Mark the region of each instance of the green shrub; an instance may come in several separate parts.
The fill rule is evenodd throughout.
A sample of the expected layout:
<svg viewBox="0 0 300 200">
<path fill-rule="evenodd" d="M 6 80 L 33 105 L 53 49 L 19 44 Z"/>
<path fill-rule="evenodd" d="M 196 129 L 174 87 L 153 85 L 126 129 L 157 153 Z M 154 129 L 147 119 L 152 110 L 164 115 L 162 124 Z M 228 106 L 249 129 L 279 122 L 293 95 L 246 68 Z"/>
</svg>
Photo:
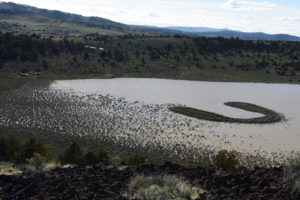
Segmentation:
<svg viewBox="0 0 300 200">
<path fill-rule="evenodd" d="M 127 196 L 130 198 L 134 198 L 142 200 L 151 200 L 166 199 L 183 200 L 187 200 L 194 199 L 198 198 L 198 194 L 201 192 L 200 189 L 194 188 L 187 182 L 182 179 L 169 175 L 163 176 L 156 176 L 152 177 L 138 176 L 132 179 L 130 183 Z"/>
<path fill-rule="evenodd" d="M 108 160 L 108 153 L 102 150 L 100 150 L 97 154 L 98 159 L 101 160 Z"/>
<path fill-rule="evenodd" d="M 289 159 L 287 163 L 284 167 L 284 182 L 290 185 L 291 185 L 298 190 L 300 190 L 300 153 L 298 153 L 289 158 Z"/>
<path fill-rule="evenodd" d="M 27 163 L 31 166 L 35 168 L 37 170 L 43 168 L 48 161 L 48 159 L 46 157 L 42 156 L 41 155 L 37 153 L 33 153 L 33 157 L 32 157 L 29 159 L 27 159 Z"/>
<path fill-rule="evenodd" d="M 81 164 L 82 151 L 79 146 L 75 143 L 72 143 L 69 148 L 65 150 L 64 154 L 60 157 L 60 160 L 61 164 Z"/>
<path fill-rule="evenodd" d="M 217 169 L 230 170 L 242 170 L 247 169 L 243 166 L 241 166 L 239 161 L 236 157 L 236 151 L 234 151 L 220 150 L 217 154 L 213 159 L 212 161 L 212 165 Z"/>
<path fill-rule="evenodd" d="M 82 164 L 85 165 L 94 165 L 98 163 L 99 163 L 100 159 L 93 153 L 91 152 L 89 152 L 83 156 L 82 160 Z"/>
<path fill-rule="evenodd" d="M 4 137 L 1 137 L 0 140 L 0 161 L 10 161 L 14 159 L 15 153 L 14 149 L 13 148 Z"/>
<path fill-rule="evenodd" d="M 134 155 L 130 157 L 129 158 L 127 162 L 127 165 L 132 166 L 136 166 L 144 164 L 146 160 L 146 157 L 142 155 L 137 154 L 135 155 Z"/>
</svg>

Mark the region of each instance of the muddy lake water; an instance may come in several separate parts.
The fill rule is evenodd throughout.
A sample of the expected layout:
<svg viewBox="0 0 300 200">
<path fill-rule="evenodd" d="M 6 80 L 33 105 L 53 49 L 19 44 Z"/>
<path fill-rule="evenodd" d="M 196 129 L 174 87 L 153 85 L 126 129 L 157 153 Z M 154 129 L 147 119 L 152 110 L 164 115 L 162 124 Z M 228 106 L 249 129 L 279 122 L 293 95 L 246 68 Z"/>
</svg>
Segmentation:
<svg viewBox="0 0 300 200">
<path fill-rule="evenodd" d="M 0 117 L 0 125 L 9 126 L 21 126 L 46 129 L 64 134 L 75 134 L 85 137 L 90 137 L 129 149 L 142 150 L 149 154 L 159 152 L 164 155 L 197 162 L 201 162 L 219 149 L 234 149 L 247 155 L 262 155 L 272 159 L 277 162 L 281 162 L 293 152 L 300 152 L 300 85 L 286 84 L 212 82 L 141 78 L 117 78 L 115 79 L 95 79 L 59 80 L 51 82 L 49 86 L 41 89 L 21 90 L 8 93 L 1 97 L 0 112 L 4 113 Z M 286 120 L 278 123 L 270 124 L 245 124 L 214 122 L 192 118 L 173 113 L 167 109 L 171 105 L 182 105 L 237 118 L 250 118 L 263 116 L 258 113 L 254 113 L 230 107 L 223 105 L 229 101 L 235 101 L 246 102 L 268 108 L 284 115 Z"/>
</svg>

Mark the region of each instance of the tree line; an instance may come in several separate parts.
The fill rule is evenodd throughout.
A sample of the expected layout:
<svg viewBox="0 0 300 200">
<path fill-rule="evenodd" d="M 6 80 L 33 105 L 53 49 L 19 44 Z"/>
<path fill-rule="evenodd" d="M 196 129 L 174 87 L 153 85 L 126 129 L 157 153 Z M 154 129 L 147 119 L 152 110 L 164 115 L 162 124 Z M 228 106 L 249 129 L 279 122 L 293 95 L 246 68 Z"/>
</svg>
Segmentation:
<svg viewBox="0 0 300 200">
<path fill-rule="evenodd" d="M 4 33 L 0 32 L 0 61 L 6 62 L 7 61 L 15 61 L 17 60 L 22 62 L 29 61 L 37 61 L 40 56 L 45 57 L 49 57 L 58 56 L 62 53 L 65 52 L 74 54 L 79 53 L 83 50 L 83 44 L 74 42 L 73 40 L 61 39 L 63 40 L 56 41 L 51 38 L 41 38 L 41 36 L 36 34 L 28 35 L 14 35 L 8 32 Z"/>
</svg>

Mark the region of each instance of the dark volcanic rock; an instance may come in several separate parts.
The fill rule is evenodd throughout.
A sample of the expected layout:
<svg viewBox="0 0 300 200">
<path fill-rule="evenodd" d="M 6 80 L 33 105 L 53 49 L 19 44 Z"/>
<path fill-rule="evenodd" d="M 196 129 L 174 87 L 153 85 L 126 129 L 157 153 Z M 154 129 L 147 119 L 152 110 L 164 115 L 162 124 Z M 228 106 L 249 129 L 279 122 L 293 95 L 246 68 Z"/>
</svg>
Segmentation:
<svg viewBox="0 0 300 200">
<path fill-rule="evenodd" d="M 280 181 L 282 170 L 281 168 L 259 169 L 259 168 L 242 172 L 222 171 L 204 167 L 188 168 L 168 162 L 161 166 L 151 164 L 142 166 L 135 168 L 128 168 L 121 171 L 114 167 L 109 167 L 104 164 L 96 165 L 92 167 L 57 168 L 48 172 L 31 174 L 25 174 L 18 176 L 0 176 L 0 199 L 62 199 L 84 199 L 127 200 L 122 196 L 122 192 L 126 191 L 130 179 L 137 174 L 156 175 L 172 174 L 185 177 L 194 185 L 206 190 L 207 192 L 200 195 L 199 199 L 203 200 L 206 199 L 251 199 L 255 200 L 262 199 L 282 199 L 286 200 L 293 199 L 300 199 L 300 193 L 294 191 L 290 188 L 283 187 Z"/>
<path fill-rule="evenodd" d="M 30 176 L 26 175 L 16 176 L 0 176 L 0 198 L 4 200 L 13 199 L 76 199 L 74 198 L 83 199 L 122 199 L 121 192 L 126 190 L 128 182 L 133 175 L 132 171 L 129 169 L 121 171 L 115 168 L 108 168 L 102 164 L 94 166 L 93 168 L 80 167 L 70 168 L 58 168 L 48 172 L 42 173 L 37 173 Z"/>
</svg>

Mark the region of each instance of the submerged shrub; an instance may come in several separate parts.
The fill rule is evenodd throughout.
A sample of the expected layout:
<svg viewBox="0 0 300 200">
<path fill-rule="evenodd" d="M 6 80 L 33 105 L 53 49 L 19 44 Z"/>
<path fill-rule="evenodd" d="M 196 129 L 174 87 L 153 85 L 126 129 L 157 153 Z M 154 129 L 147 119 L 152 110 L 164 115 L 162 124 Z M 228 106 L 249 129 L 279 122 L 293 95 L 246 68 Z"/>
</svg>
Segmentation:
<svg viewBox="0 0 300 200">
<path fill-rule="evenodd" d="M 72 143 L 69 148 L 65 150 L 64 154 L 60 157 L 60 160 L 61 164 L 81 164 L 82 151 L 79 146 L 75 143 Z"/>
<path fill-rule="evenodd" d="M 170 199 L 179 200 L 187 200 L 194 199 L 198 198 L 198 194 L 200 193 L 200 190 L 196 188 L 192 188 L 191 184 L 190 184 L 182 179 L 169 175 L 163 176 L 156 176 L 152 177 L 138 176 L 132 179 L 129 185 L 128 197 L 133 198 L 144 200 L 159 200 L 161 199 L 166 200 Z"/>
<path fill-rule="evenodd" d="M 142 155 L 137 154 L 135 155 L 134 155 L 130 157 L 129 158 L 127 162 L 127 165 L 132 166 L 136 166 L 144 164 L 146 160 L 146 157 Z"/>
<path fill-rule="evenodd" d="M 243 166 L 241 166 L 239 161 L 236 157 L 236 153 L 238 152 L 234 151 L 220 150 L 217 154 L 213 159 L 212 161 L 212 165 L 217 169 L 230 170 L 244 170 L 247 168 Z"/>
</svg>

